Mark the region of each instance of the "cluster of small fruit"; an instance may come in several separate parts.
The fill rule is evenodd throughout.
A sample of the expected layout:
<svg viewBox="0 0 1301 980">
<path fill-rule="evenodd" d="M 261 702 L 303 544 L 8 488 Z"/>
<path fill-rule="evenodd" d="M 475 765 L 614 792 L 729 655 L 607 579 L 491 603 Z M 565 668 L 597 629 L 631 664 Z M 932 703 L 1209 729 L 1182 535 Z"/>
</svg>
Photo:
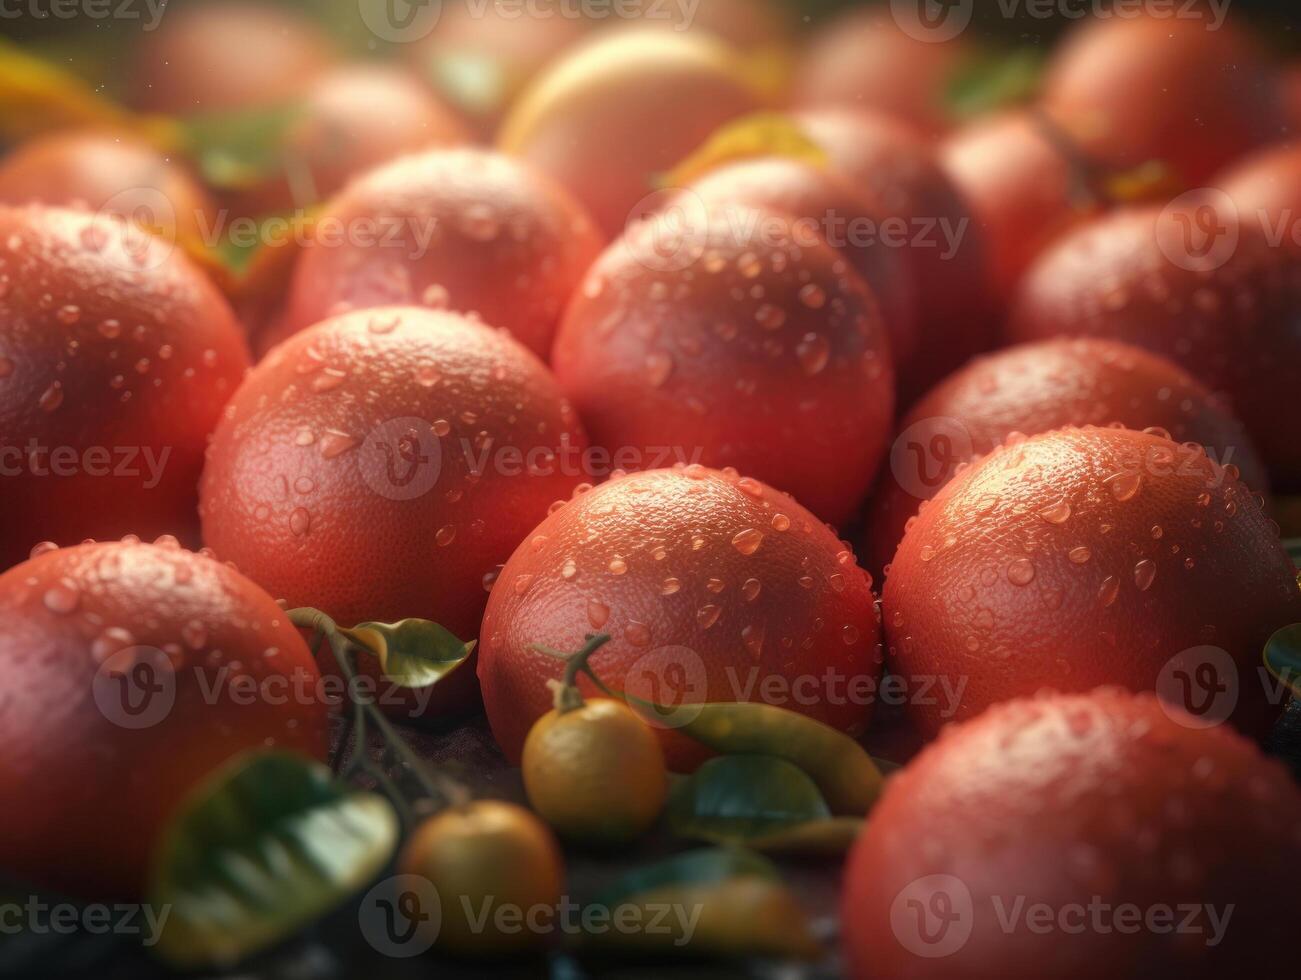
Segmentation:
<svg viewBox="0 0 1301 980">
<path fill-rule="evenodd" d="M 972 54 L 964 42 L 913 37 L 881 11 L 851 13 L 811 41 L 786 85 L 790 29 L 768 4 L 711 0 L 688 30 L 590 26 L 556 15 L 528 24 L 455 6 L 413 58 L 442 88 L 397 63 L 345 65 L 309 24 L 274 8 L 204 5 L 177 12 L 135 52 L 133 106 L 104 127 L 32 136 L 0 169 L 0 619 L 0 789 L 26 802 L 0 814 L 0 861 L 72 892 L 138 893 L 156 840 L 194 781 L 242 750 L 273 743 L 324 757 L 328 703 L 311 693 L 275 703 L 203 677 L 319 682 L 321 671 L 285 608 L 314 606 L 342 624 L 424 618 L 479 643 L 475 670 L 450 670 L 424 698 L 406 689 L 396 710 L 445 720 L 483 707 L 507 759 L 525 764 L 539 812 L 554 811 L 527 745 L 585 719 L 548 716 L 564 663 L 552 654 L 604 635 L 600 678 L 647 703 L 774 702 L 856 738 L 896 680 L 918 739 L 939 738 L 889 786 L 851 858 L 843 921 L 851 968 L 861 977 L 1050 974 L 1172 967 L 1207 976 L 1278 965 L 1289 879 L 1301 863 L 1301 791 L 1252 745 L 1277 719 L 1287 686 L 1260 682 L 1261 648 L 1301 616 L 1301 592 L 1278 528 L 1301 485 L 1301 446 L 1287 427 L 1301 378 L 1301 246 L 1285 232 L 1301 199 L 1301 150 L 1289 144 L 1288 77 L 1238 24 L 1150 15 L 1089 21 L 1052 57 L 1032 103 L 956 127 L 943 92 Z M 1020 898 L 1052 907 L 1234 905 L 1238 914 L 1217 946 L 1168 930 L 1041 930 L 1007 927 L 994 906 Z M 303 235 L 263 244 L 238 271 L 211 235 L 226 216 L 281 216 L 299 208 Z M 647 768 L 568 735 L 615 802 L 658 812 Z M 168 710 L 145 726 L 105 694 L 142 664 L 168 673 Z M 236 161 L 196 110 L 256 115 L 276 144 Z M 643 751 L 682 772 L 700 765 L 700 745 L 669 730 Z M 455 61 L 494 61 L 492 99 L 456 88 Z M 966 933 L 954 947 L 927 938 L 930 914 Z M 161 541 L 52 545 L 129 534 Z M 191 152 L 207 183 L 166 154 Z"/>
</svg>

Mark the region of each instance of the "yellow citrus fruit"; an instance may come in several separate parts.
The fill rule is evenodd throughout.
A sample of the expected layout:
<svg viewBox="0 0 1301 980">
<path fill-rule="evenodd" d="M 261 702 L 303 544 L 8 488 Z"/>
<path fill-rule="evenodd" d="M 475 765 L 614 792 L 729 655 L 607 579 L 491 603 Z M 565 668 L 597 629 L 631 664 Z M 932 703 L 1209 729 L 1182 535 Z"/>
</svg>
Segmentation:
<svg viewBox="0 0 1301 980">
<path fill-rule="evenodd" d="M 544 819 L 565 838 L 580 843 L 611 844 L 631 840 L 647 830 L 663 809 L 669 780 L 659 739 L 646 723 L 621 701 L 595 698 L 571 710 L 553 710 L 538 720 L 527 735 L 522 756 L 523 779 L 530 803 Z"/>
<path fill-rule="evenodd" d="M 399 860 L 400 872 L 425 877 L 436 889 L 442 911 L 437 947 L 461 956 L 506 956 L 544 947 L 550 942 L 556 911 L 562 900 L 564 869 L 558 844 L 549 829 L 528 810 L 512 804 L 494 801 L 480 801 L 438 813 L 420 825 L 407 842 Z"/>
</svg>

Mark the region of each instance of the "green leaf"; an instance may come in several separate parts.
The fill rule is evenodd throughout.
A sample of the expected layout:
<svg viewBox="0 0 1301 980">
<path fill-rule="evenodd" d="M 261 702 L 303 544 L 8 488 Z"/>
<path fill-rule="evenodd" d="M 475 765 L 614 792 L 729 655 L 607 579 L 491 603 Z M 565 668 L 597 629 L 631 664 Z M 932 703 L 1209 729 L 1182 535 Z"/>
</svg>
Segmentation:
<svg viewBox="0 0 1301 980">
<path fill-rule="evenodd" d="M 375 794 L 351 790 L 335 780 L 324 766 L 296 754 L 273 751 L 241 755 L 208 780 L 186 800 L 155 852 L 150 902 L 171 909 L 156 950 L 172 966 L 187 968 L 227 965 L 280 941 L 306 923 L 331 910 L 380 871 L 391 857 L 398 839 L 398 821 L 388 801 Z"/>
<path fill-rule="evenodd" d="M 261 109 L 203 115 L 186 119 L 181 124 L 184 143 L 206 181 L 217 188 L 237 189 L 255 185 L 270 175 L 281 165 L 283 150 L 290 130 L 303 117 L 304 109 L 301 104 L 291 103 Z"/>
<path fill-rule="evenodd" d="M 684 852 L 662 861 L 632 869 L 601 893 L 591 904 L 612 907 L 636 896 L 674 886 L 708 885 L 743 876 L 755 876 L 774 881 L 780 881 L 780 876 L 775 866 L 768 860 L 755 852 L 741 848 L 717 847 Z"/>
<path fill-rule="evenodd" d="M 1031 101 L 1038 91 L 1044 70 L 1045 58 L 1041 52 L 1027 47 L 1010 53 L 994 53 L 968 61 L 950 80 L 945 101 L 950 113 L 960 119 L 968 119 L 988 113 L 994 110 Z"/>
<path fill-rule="evenodd" d="M 339 632 L 375 653 L 386 676 L 399 685 L 410 688 L 424 688 L 436 683 L 464 664 L 475 648 L 477 641 L 464 642 L 438 624 L 426 620 L 408 619 L 394 624 L 368 622 Z"/>
<path fill-rule="evenodd" d="M 1269 671 L 1284 684 L 1288 686 L 1296 697 L 1301 697 L 1301 622 L 1278 629 L 1266 642 L 1264 650 L 1264 661 Z"/>
<path fill-rule="evenodd" d="M 756 755 L 734 755 L 711 759 L 674 787 L 667 808 L 668 827 L 678 836 L 722 843 L 746 843 L 751 839 L 775 835 L 799 825 L 830 818 L 830 810 L 813 780 L 800 768 L 780 758 Z"/>
<path fill-rule="evenodd" d="M 1287 552 L 1292 559 L 1295 566 L 1301 570 L 1301 538 L 1292 538 L 1284 540 L 1283 544 Z"/>
</svg>

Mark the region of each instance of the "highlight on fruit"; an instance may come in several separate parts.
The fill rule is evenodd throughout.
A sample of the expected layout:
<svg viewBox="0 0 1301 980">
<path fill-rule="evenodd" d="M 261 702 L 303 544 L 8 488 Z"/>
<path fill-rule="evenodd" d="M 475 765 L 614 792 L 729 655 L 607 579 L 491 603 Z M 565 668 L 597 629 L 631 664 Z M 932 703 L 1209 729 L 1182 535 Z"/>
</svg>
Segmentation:
<svg viewBox="0 0 1301 980">
<path fill-rule="evenodd" d="M 172 0 L 32 0 L 0 7 L 0 976 L 27 977 L 767 977 L 911 980 L 1271 977 L 1295 972 L 1287 942 L 1301 865 L 1301 330 L 1301 13 L 1270 0 L 998 3 L 915 0 Z"/>
</svg>

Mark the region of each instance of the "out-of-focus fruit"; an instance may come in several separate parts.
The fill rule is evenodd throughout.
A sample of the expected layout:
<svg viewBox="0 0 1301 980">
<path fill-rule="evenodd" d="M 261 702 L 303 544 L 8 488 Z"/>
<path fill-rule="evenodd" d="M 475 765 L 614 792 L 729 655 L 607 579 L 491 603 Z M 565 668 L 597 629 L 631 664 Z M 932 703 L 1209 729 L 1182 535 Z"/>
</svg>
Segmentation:
<svg viewBox="0 0 1301 980">
<path fill-rule="evenodd" d="M 91 897 L 138 897 L 145 885 L 152 848 L 173 811 L 196 782 L 236 754 L 273 744 L 324 758 L 327 746 L 327 708 L 318 686 L 319 676 L 306 645 L 270 596 L 229 566 L 179 548 L 126 541 L 47 550 L 0 576 L 0 704 L 0 791 L 14 804 L 0 809 L 0 857 L 6 869 L 45 886 Z"/>
<path fill-rule="evenodd" d="M 444 4 L 436 29 L 407 51 L 413 68 L 485 135 L 489 137 L 519 95 L 547 64 L 584 38 L 592 23 L 587 18 L 573 16 L 576 6 L 542 1 L 519 7 L 495 3 L 484 4 L 465 0 Z"/>
<path fill-rule="evenodd" d="M 437 947 L 455 955 L 497 958 L 546 947 L 553 940 L 548 930 L 533 929 L 528 918 L 517 929 L 512 922 L 491 914 L 484 923 L 478 918 L 485 909 L 516 910 L 522 917 L 541 907 L 553 915 L 560 906 L 564 887 L 564 867 L 559 847 L 549 830 L 529 811 L 509 803 L 485 800 L 443 811 L 419 825 L 404 848 L 398 862 L 399 872 L 426 878 L 438 893 L 440 914 Z M 551 925 L 552 919 L 545 917 L 536 921 Z"/>
<path fill-rule="evenodd" d="M 555 649 L 579 649 L 590 632 L 613 637 L 599 654 L 599 676 L 611 687 L 669 707 L 719 701 L 769 701 L 857 735 L 867 726 L 879 671 L 879 629 L 869 579 L 856 565 L 850 550 L 794 500 L 754 480 L 695 466 L 619 477 L 571 501 L 549 516 L 507 562 L 492 592 L 481 636 L 479 674 L 492 731 L 509 759 L 519 761 L 529 727 L 552 708 L 545 681 L 562 676 L 564 661 L 532 649 L 539 642 Z M 703 759 L 699 745 L 666 729 L 665 755 L 672 770 L 691 768 Z M 589 682 L 579 679 L 584 693 L 597 694 Z"/>
<path fill-rule="evenodd" d="M 1239 160 L 1229 170 L 1217 177 L 1214 183 L 1233 203 L 1240 221 L 1246 224 L 1259 226 L 1271 244 L 1301 252 L 1301 144 L 1291 142 L 1267 148 Z"/>
<path fill-rule="evenodd" d="M 537 355 L 546 358 L 566 302 L 600 249 L 602 241 L 583 209 L 555 183 L 514 160 L 485 151 L 467 149 L 439 151 L 405 157 L 356 180 L 318 216 L 312 238 L 297 263 L 277 340 L 341 312 L 388 305 L 417 305 L 476 314 L 483 322 L 505 329 Z"/>
<path fill-rule="evenodd" d="M 1217 197 L 1176 202 L 1163 210 L 1155 207 L 1116 211 L 1063 237 L 1032 266 L 1022 281 L 1008 319 L 1008 336 L 1014 340 L 1034 340 L 1058 335 L 1103 337 L 1126 341 L 1168 356 L 1224 398 L 1233 412 L 1244 422 L 1266 462 L 1275 490 L 1301 488 L 1301 443 L 1280 420 L 1291 416 L 1294 393 L 1301 388 L 1301 334 L 1291 326 L 1301 309 L 1301 261 L 1296 250 L 1272 246 L 1262 231 L 1225 210 Z"/>
<path fill-rule="evenodd" d="M 1185 705 L 1207 724 L 1229 719 L 1246 732 L 1262 736 L 1280 711 L 1259 677 L 1260 650 L 1274 629 L 1301 620 L 1301 597 L 1294 569 L 1274 526 L 1232 467 L 1213 462 L 1196 443 L 1182 446 L 1160 434 L 1087 426 L 1012 441 L 957 476 L 920 512 L 900 543 L 884 588 L 884 616 L 893 671 L 906 679 L 941 678 L 940 687 L 960 693 L 949 702 L 909 700 L 910 716 L 920 731 L 933 737 L 946 721 L 970 719 L 991 704 L 1049 689 L 1082 692 L 1106 683 L 1158 694 Z"/>
<path fill-rule="evenodd" d="M 503 125 L 500 146 L 558 180 L 588 207 L 598 224 L 610 238 L 622 231 L 639 203 L 656 191 L 656 179 L 676 166 L 728 120 L 760 108 L 760 102 L 736 56 L 720 42 L 705 36 L 646 30 L 619 31 L 585 45 L 550 67 L 527 91 Z"/>
<path fill-rule="evenodd" d="M 505 560 L 556 500 L 567 496 L 582 479 L 583 430 L 543 365 L 507 335 L 452 314 L 396 306 L 344 315 L 300 333 L 272 351 L 245 379 L 213 438 L 200 492 L 204 538 L 220 557 L 236 561 L 252 579 L 292 605 L 318 607 L 341 624 L 421 618 L 436 621 L 464 640 L 476 636 L 485 601 L 484 577 Z M 428 710 L 463 709 L 473 697 L 473 672 L 462 668 L 436 687 Z"/>
<path fill-rule="evenodd" d="M 161 18 L 156 30 L 144 33 L 135 49 L 129 73 L 133 104 L 142 110 L 186 116 L 260 108 L 293 100 L 302 94 L 334 58 L 330 40 L 307 19 L 284 8 L 261 3 L 235 0 L 231 2 L 190 4 Z"/>
<path fill-rule="evenodd" d="M 1196 187 L 1233 159 L 1280 134 L 1282 127 L 1273 72 L 1252 39 L 1202 8 L 1203 16 L 1161 16 L 1145 13 L 1138 16 L 1094 18 L 1081 25 L 1054 57 L 1044 83 L 1042 108 L 1094 164 L 1122 172 L 1154 162 L 1164 163 L 1185 186 Z"/>
<path fill-rule="evenodd" d="M 1236 464 L 1247 487 L 1262 494 L 1268 487 L 1266 472 L 1242 426 L 1201 383 L 1171 361 L 1136 347 L 1110 340 L 1064 338 L 1016 346 L 982 357 L 949 377 L 913 407 L 900 424 L 901 435 L 892 449 L 889 470 L 884 469 L 869 507 L 864 554 L 870 557 L 868 567 L 877 575 L 890 562 L 907 524 L 923 501 L 933 498 L 961 467 L 996 448 L 1015 433 L 1033 435 L 1068 426 L 1119 424 L 1132 429 L 1161 428 L 1176 441 L 1201 443 L 1219 462 Z"/>
<path fill-rule="evenodd" d="M 651 728 L 624 703 L 603 698 L 583 702 L 580 694 L 573 705 L 559 705 L 532 725 L 524 744 L 520 767 L 530 804 L 561 836 L 580 845 L 609 845 L 630 842 L 649 829 L 663 809 L 669 786 L 661 744 Z"/>
<path fill-rule="evenodd" d="M 1032 111 L 1014 111 L 975 122 L 952 135 L 941 150 L 941 163 L 974 213 L 987 244 L 989 265 L 997 296 L 1005 301 L 1032 260 L 1051 240 L 1098 209 L 1088 176 L 1071 160 L 1046 123 Z"/>
<path fill-rule="evenodd" d="M 52 133 L 23 143 L 0 162 L 0 202 L 17 205 L 32 203 L 82 208 L 128 218 L 172 241 L 206 242 L 215 221 L 217 206 L 185 167 L 135 139 L 105 131 L 77 130 Z"/>
<path fill-rule="evenodd" d="M 908 976 L 922 980 L 1049 976 L 1073 980 L 1103 976 L 1176 975 L 1209 980 L 1227 975 L 1266 976 L 1286 971 L 1290 955 L 1277 938 L 1287 927 L 1296 868 L 1301 865 L 1301 795 L 1282 767 L 1226 728 L 1198 732 L 1156 698 L 1103 689 L 1091 694 L 1004 704 L 950 732 L 892 780 L 849 859 L 841 907 L 850 975 L 859 980 Z"/>
<path fill-rule="evenodd" d="M 936 41 L 913 37 L 901 30 L 888 9 L 851 9 L 823 26 L 807 45 L 795 82 L 793 100 L 796 105 L 811 108 L 839 108 L 880 112 L 931 133 L 943 132 L 951 122 L 945 105 L 949 88 L 969 54 L 968 46 L 959 39 Z"/>
<path fill-rule="evenodd" d="M 991 309 L 991 288 L 983 233 L 970 208 L 940 166 L 930 145 L 909 127 L 880 115 L 840 110 L 805 112 L 796 118 L 807 134 L 827 152 L 831 166 L 869 195 L 892 217 L 904 220 L 907 258 L 917 277 L 920 300 L 917 355 L 909 362 L 899 364 L 900 404 L 909 405 L 929 387 L 975 355 L 994 346 L 995 330 Z"/>
<path fill-rule="evenodd" d="M 710 209 L 688 195 L 679 210 L 638 223 L 594 265 L 568 310 L 553 355 L 558 380 L 599 445 L 626 458 L 618 467 L 643 470 L 675 461 L 732 467 L 789 493 L 823 519 L 838 524 L 853 514 L 880 464 L 893 418 L 893 373 L 887 335 L 873 296 L 846 261 L 815 233 L 798 227 L 789 215 L 736 205 Z"/>
<path fill-rule="evenodd" d="M 223 296 L 173 245 L 120 219 L 36 205 L 0 210 L 0 425 L 0 569 L 24 559 L 37 541 L 170 533 L 194 540 L 196 490 L 207 439 L 249 362 L 241 330 Z"/>
<path fill-rule="evenodd" d="M 875 294 L 890 340 L 891 355 L 896 363 L 909 362 L 916 350 L 919 282 L 906 256 L 906 247 L 892 240 L 886 210 L 839 175 L 796 159 L 781 157 L 758 157 L 721 166 L 691 183 L 685 190 L 707 205 L 740 204 L 759 209 L 783 212 L 797 218 L 801 227 L 815 231 L 840 251 Z"/>
<path fill-rule="evenodd" d="M 411 75 L 398 68 L 379 65 L 352 65 L 328 71 L 316 79 L 294 109 L 295 115 L 277 149 L 276 158 L 263 179 L 229 194 L 232 204 L 240 213 L 258 215 L 310 207 L 333 196 L 353 177 L 402 155 L 435 146 L 468 143 L 471 137 L 467 126 Z"/>
</svg>

